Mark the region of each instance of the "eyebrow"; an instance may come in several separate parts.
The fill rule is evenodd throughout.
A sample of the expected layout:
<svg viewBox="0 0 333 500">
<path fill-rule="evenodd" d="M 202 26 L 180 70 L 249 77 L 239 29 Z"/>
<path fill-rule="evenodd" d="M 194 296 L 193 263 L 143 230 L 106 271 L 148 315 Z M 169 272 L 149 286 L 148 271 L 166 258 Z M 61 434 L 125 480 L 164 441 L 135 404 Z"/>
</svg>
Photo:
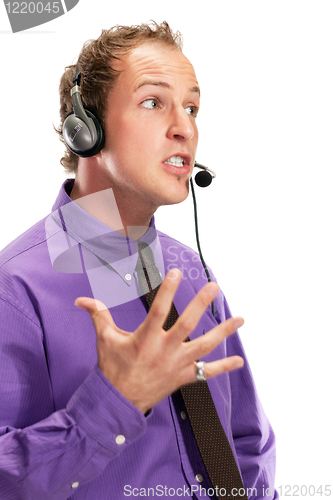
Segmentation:
<svg viewBox="0 0 333 500">
<path fill-rule="evenodd" d="M 149 85 L 159 86 L 171 89 L 174 88 L 168 82 L 162 81 L 149 80 L 145 80 L 142 82 L 135 88 L 134 93 L 138 91 L 142 86 Z M 200 97 L 200 89 L 198 86 L 194 86 L 189 89 L 190 92 L 198 93 Z"/>
</svg>

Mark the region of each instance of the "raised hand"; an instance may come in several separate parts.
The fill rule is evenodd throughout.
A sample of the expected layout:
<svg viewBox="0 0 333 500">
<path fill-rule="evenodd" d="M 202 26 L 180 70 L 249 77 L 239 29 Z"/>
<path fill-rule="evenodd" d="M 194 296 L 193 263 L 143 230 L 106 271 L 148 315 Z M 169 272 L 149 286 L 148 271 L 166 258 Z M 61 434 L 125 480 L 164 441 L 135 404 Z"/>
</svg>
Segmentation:
<svg viewBox="0 0 333 500">
<path fill-rule="evenodd" d="M 167 331 L 162 329 L 169 312 L 173 299 L 181 278 L 181 272 L 177 269 L 172 269 L 166 276 L 159 289 L 145 321 L 133 332 L 126 332 L 116 326 L 108 309 L 95 299 L 80 297 L 74 302 L 77 306 L 83 308 L 90 314 L 95 326 L 97 337 L 98 364 L 102 372 L 120 393 L 144 413 L 181 386 L 196 381 L 196 361 L 209 353 L 226 337 L 244 324 L 241 317 L 231 318 L 209 331 L 205 335 L 190 342 L 183 342 L 196 326 L 201 316 L 219 291 L 217 283 L 208 283 L 199 291 L 173 326 Z M 205 364 L 205 377 L 209 378 L 223 372 L 239 368 L 243 365 L 243 359 L 237 355 Z"/>
</svg>

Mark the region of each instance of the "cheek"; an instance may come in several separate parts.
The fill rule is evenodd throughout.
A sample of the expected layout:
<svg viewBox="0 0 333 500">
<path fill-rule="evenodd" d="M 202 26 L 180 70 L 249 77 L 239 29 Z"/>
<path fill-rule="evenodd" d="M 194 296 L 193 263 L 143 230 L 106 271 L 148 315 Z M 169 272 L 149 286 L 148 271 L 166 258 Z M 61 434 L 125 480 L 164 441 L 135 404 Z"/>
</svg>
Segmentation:
<svg viewBox="0 0 333 500">
<path fill-rule="evenodd" d="M 195 122 L 194 131 L 194 135 L 192 140 L 195 148 L 197 148 L 197 147 L 199 136 L 197 125 Z"/>
<path fill-rule="evenodd" d="M 149 159 L 158 156 L 158 153 L 161 148 L 161 140 L 158 136 L 156 127 L 154 127 L 152 123 L 143 121 L 138 122 L 134 118 L 131 122 L 123 124 L 122 129 L 117 131 L 118 143 L 127 150 L 127 155 L 134 156 L 136 161 L 142 160 L 149 163 Z"/>
<path fill-rule="evenodd" d="M 114 108 L 112 115 L 109 117 L 106 142 L 107 148 L 113 159 L 129 165 L 140 163 L 142 168 L 153 162 L 160 161 L 163 148 L 163 123 L 158 123 L 158 120 L 153 120 L 151 116 L 146 117 L 145 115 L 138 116 L 130 112 L 125 114 L 118 114 Z"/>
</svg>

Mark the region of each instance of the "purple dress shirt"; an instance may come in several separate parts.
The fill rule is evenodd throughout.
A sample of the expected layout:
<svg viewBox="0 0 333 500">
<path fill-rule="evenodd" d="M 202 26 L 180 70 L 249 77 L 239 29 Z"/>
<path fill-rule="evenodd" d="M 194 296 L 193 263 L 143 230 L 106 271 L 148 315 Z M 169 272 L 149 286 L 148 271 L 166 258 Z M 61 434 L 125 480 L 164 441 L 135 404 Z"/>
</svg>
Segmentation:
<svg viewBox="0 0 333 500">
<path fill-rule="evenodd" d="M 97 367 L 96 338 L 94 327 L 88 314 L 73 304 L 78 295 L 98 298 L 106 303 L 116 324 L 124 330 L 134 331 L 147 316 L 147 308 L 137 281 L 137 242 L 123 238 L 73 203 L 69 196 L 74 181 L 65 181 L 50 216 L 38 223 L 0 252 L 0 500 L 106 500 L 140 496 L 195 498 L 208 498 L 210 484 L 192 436 L 189 422 L 180 403 L 169 397 L 157 404 L 146 417 L 117 391 Z M 274 435 L 260 404 L 239 335 L 235 333 L 203 359 L 209 361 L 237 353 L 245 359 L 244 368 L 207 380 L 220 419 L 237 460 L 249 498 L 278 498 L 274 489 L 275 445 Z M 207 280 L 197 253 L 155 229 L 153 219 L 150 229 L 143 238 L 153 249 L 156 263 L 162 275 L 172 267 L 182 268 L 183 276 L 174 300 L 179 315 Z M 198 337 L 229 317 L 231 312 L 221 291 L 215 302 L 215 319 L 208 307 L 191 336 L 191 340 Z M 197 482 L 198 474 L 202 475 L 202 483 Z"/>
</svg>

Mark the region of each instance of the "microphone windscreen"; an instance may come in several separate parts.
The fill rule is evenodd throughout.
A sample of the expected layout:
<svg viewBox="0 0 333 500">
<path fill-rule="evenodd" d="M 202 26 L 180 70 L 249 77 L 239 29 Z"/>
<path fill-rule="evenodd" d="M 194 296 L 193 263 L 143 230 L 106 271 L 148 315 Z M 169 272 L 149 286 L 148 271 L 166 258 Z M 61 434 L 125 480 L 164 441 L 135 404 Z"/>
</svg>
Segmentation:
<svg viewBox="0 0 333 500">
<path fill-rule="evenodd" d="M 212 176 L 208 171 L 204 170 L 199 172 L 195 175 L 195 180 L 196 184 L 200 187 L 206 187 L 210 185 L 212 181 Z"/>
</svg>

